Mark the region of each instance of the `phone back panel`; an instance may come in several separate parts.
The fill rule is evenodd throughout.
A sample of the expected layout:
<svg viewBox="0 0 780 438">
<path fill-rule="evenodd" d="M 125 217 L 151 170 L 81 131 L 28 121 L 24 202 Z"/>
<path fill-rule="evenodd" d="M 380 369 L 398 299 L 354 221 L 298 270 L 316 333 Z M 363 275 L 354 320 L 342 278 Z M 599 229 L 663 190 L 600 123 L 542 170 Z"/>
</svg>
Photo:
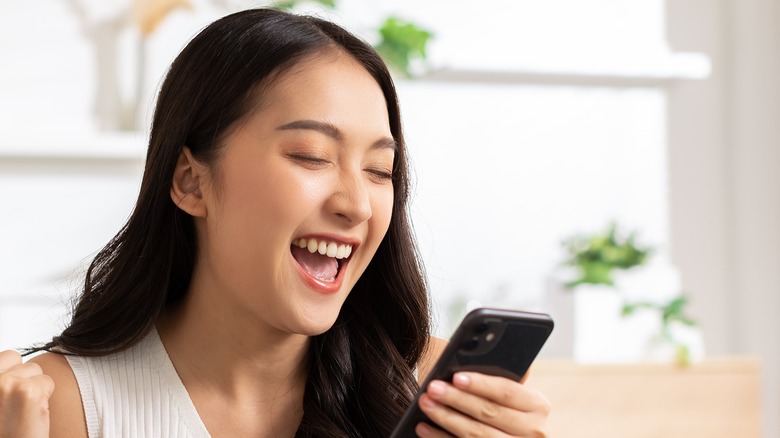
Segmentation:
<svg viewBox="0 0 780 438">
<path fill-rule="evenodd" d="M 454 374 L 459 371 L 474 371 L 492 375 L 500 376 L 519 381 L 527 371 L 551 333 L 553 328 L 553 321 L 548 315 L 535 313 L 498 309 L 481 308 L 470 312 L 464 319 L 452 337 L 447 348 L 422 386 L 423 391 L 429 381 L 435 379 L 451 381 Z M 414 437 L 414 428 L 418 422 L 428 420 L 417 405 L 419 393 L 410 408 L 399 423 L 391 438 Z"/>
</svg>

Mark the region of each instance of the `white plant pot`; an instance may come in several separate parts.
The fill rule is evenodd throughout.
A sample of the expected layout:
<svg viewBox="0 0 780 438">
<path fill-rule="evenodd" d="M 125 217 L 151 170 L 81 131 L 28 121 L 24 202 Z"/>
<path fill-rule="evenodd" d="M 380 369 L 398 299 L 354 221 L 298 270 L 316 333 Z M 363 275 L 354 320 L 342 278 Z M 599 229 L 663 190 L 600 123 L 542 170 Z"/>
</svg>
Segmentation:
<svg viewBox="0 0 780 438">
<path fill-rule="evenodd" d="M 640 309 L 626 317 L 621 316 L 624 302 L 644 302 L 667 303 L 679 293 L 680 285 L 678 272 L 666 261 L 661 259 L 640 269 L 614 273 L 615 286 L 597 285 L 581 285 L 571 290 L 565 288 L 563 279 L 555 276 L 549 277 L 542 309 L 552 315 L 556 325 L 554 332 L 543 351 L 545 357 L 572 358 L 581 363 L 606 363 L 673 362 L 677 360 L 677 349 L 674 344 L 660 339 L 661 329 L 661 316 L 658 309 Z M 673 338 L 688 347 L 691 360 L 698 361 L 704 357 L 704 343 L 699 329 L 678 324 L 671 328 Z"/>
<path fill-rule="evenodd" d="M 621 314 L 624 301 L 623 296 L 614 288 L 606 286 L 582 285 L 573 290 L 574 300 L 574 343 L 573 356 L 576 361 L 584 363 L 627 363 L 641 361 L 645 353 L 647 344 L 660 329 L 660 319 L 652 312 L 640 312 L 625 319 Z"/>
</svg>

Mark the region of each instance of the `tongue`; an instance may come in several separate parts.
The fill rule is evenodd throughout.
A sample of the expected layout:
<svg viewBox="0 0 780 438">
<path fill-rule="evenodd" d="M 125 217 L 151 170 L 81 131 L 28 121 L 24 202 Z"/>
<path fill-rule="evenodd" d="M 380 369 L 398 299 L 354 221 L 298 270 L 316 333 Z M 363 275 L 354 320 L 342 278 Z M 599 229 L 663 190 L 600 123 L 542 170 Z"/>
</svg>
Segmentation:
<svg viewBox="0 0 780 438">
<path fill-rule="evenodd" d="M 294 245 L 291 248 L 292 255 L 308 274 L 322 281 L 333 281 L 337 275 L 338 269 L 338 263 L 335 258 L 327 257 L 316 252 L 311 254 L 307 249 L 298 247 Z"/>
</svg>

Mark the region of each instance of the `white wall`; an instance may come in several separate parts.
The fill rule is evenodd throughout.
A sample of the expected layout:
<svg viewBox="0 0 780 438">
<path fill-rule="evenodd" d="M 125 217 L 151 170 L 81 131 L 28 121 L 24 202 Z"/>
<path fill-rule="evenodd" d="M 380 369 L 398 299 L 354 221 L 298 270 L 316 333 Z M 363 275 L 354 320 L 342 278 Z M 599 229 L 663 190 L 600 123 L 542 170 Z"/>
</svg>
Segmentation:
<svg viewBox="0 0 780 438">
<path fill-rule="evenodd" d="M 447 335 L 463 310 L 463 301 L 478 298 L 485 304 L 535 308 L 546 290 L 549 276 L 560 260 L 560 240 L 576 232 L 598 229 L 615 219 L 632 229 L 638 229 L 648 242 L 665 248 L 668 236 L 663 138 L 665 97 L 659 88 L 612 87 L 607 80 L 599 88 L 574 88 L 565 83 L 542 87 L 525 84 L 483 84 L 479 78 L 456 84 L 426 80 L 399 84 L 418 183 L 414 208 L 440 319 L 439 334 Z M 395 12 L 434 28 L 433 67 L 448 66 L 506 69 L 526 68 L 601 71 L 650 69 L 663 48 L 658 0 L 643 0 L 630 9 L 617 0 L 596 0 L 588 7 L 578 6 L 578 20 L 567 19 L 556 12 L 565 2 L 533 5 L 502 0 L 474 13 L 470 3 L 436 0 L 419 7 L 413 2 L 344 3 L 344 12 L 332 15 L 368 36 L 368 24 L 376 25 L 384 14 Z M 2 4 L 0 39 L 9 61 L 1 86 L 0 121 L 11 135 L 0 141 L 0 149 L 26 149 L 40 143 L 44 154 L 67 150 L 85 140 L 108 149 L 123 148 L 108 138 L 92 139 L 96 60 L 81 22 L 65 2 L 51 1 L 45 8 L 20 1 Z M 175 11 L 147 43 L 148 55 L 142 101 L 133 123 L 143 132 L 149 118 L 149 105 L 157 83 L 172 57 L 199 28 L 219 14 L 199 1 L 194 11 Z M 62 271 L 62 262 L 46 256 L 32 263 L 13 257 L 26 243 L 15 241 L 7 247 L 8 257 L 17 267 L 7 274 L 5 284 L 34 282 L 37 277 L 49 278 L 37 267 L 53 265 Z M 133 72 L 135 31 L 129 26 L 120 36 L 119 57 L 126 72 Z M 89 23 L 114 13 L 121 5 L 87 1 Z M 125 215 L 133 201 L 132 191 L 125 191 L 127 198 L 115 197 L 116 215 Z M 81 260 L 97 249 L 62 244 L 74 260 Z M 78 219 L 62 217 L 60 229 L 71 235 Z M 623 18 L 595 24 L 604 8 Z M 125 98 L 132 93 L 133 79 L 125 76 L 120 81 Z M 542 37 L 553 50 L 541 51 L 533 41 Z M 35 27 L 15 27 L 36 14 Z M 469 33 L 462 32 L 461 22 L 472 19 Z M 32 240 L 38 231 L 33 228 L 21 234 Z M 489 19 L 500 10 L 501 26 Z M 107 234 L 101 231 L 93 240 L 103 242 Z M 625 36 L 620 40 L 609 39 L 616 31 Z M 88 171 L 83 187 L 93 184 Z M 36 178 L 51 170 L 32 171 Z M 62 164 L 81 166 L 67 159 Z M 573 41 L 573 32 L 584 36 Z"/>
<path fill-rule="evenodd" d="M 485 305 L 552 311 L 544 306 L 546 295 L 553 292 L 549 281 L 563 258 L 560 241 L 574 233 L 602 229 L 613 219 L 628 229 L 641 230 L 641 239 L 658 246 L 658 258 L 663 257 L 668 239 L 664 94 L 659 89 L 635 89 L 547 87 L 524 84 L 443 83 L 418 80 L 400 82 L 399 87 L 416 181 L 413 204 L 414 220 L 438 309 L 440 335 L 448 335 L 465 312 L 464 303 L 472 300 Z"/>
<path fill-rule="evenodd" d="M 24 347 L 47 340 L 65 326 L 71 298 L 83 279 L 83 269 L 98 250 L 117 232 L 132 209 L 132 201 L 137 194 L 143 165 L 143 143 L 135 135 L 95 137 L 73 135 L 68 142 L 31 134 L 27 136 L 4 136 L 6 142 L 0 150 L 0 200 L 2 207 L 0 225 L 0 347 Z"/>
<path fill-rule="evenodd" d="M 714 74 L 708 81 L 682 84 L 670 97 L 670 126 L 671 226 L 674 262 L 681 268 L 684 284 L 693 294 L 697 313 L 703 327 L 709 351 L 713 354 L 746 354 L 759 356 L 763 362 L 764 437 L 777 437 L 780 433 L 780 327 L 777 316 L 780 308 L 780 150 L 780 4 L 772 0 L 698 0 L 682 2 L 667 1 L 670 42 L 676 50 L 701 50 L 711 56 Z"/>
</svg>

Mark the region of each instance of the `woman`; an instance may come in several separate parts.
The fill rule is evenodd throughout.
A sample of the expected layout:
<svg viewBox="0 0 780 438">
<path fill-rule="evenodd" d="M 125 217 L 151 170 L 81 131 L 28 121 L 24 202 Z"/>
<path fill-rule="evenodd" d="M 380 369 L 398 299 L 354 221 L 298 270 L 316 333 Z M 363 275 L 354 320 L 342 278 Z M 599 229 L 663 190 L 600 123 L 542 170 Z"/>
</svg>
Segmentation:
<svg viewBox="0 0 780 438">
<path fill-rule="evenodd" d="M 174 61 L 158 96 L 143 180 L 135 210 L 125 226 L 92 262 L 71 322 L 61 335 L 37 350 L 50 351 L 24 364 L 9 352 L 0 357 L 0 406 L 4 406 L 4 427 L 44 435 L 49 420 L 51 436 L 259 436 L 388 437 L 445 344 L 429 337 L 429 311 L 426 287 L 407 215 L 408 168 L 395 89 L 385 65 L 370 47 L 336 25 L 319 19 L 263 9 L 239 12 L 214 22 L 193 39 Z M 513 381 L 474 373 L 461 373 L 452 384 L 434 381 L 420 401 L 423 410 L 443 431 L 421 423 L 416 429 L 419 436 L 543 436 L 549 405 L 542 396 Z"/>
</svg>

